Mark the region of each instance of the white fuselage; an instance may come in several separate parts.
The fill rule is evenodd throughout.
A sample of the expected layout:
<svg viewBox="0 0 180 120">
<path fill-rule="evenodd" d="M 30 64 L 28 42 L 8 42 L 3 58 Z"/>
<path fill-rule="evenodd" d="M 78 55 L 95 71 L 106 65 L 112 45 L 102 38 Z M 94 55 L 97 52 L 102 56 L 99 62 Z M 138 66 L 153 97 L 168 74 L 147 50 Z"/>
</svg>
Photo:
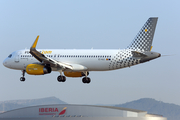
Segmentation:
<svg viewBox="0 0 180 120">
<path fill-rule="evenodd" d="M 131 50 L 127 49 L 121 50 L 106 50 L 88 49 L 90 50 L 84 49 L 77 50 L 75 49 L 38 49 L 38 51 L 39 51 L 45 55 L 47 57 L 63 63 L 72 64 L 78 64 L 86 67 L 87 69 L 87 71 L 102 71 L 113 70 L 131 66 L 139 63 L 139 60 L 133 58 L 132 55 Z M 27 65 L 30 64 L 35 63 L 39 63 L 40 65 L 40 62 L 30 54 L 28 49 L 24 49 L 26 50 L 19 50 L 12 53 L 11 56 L 6 58 L 3 63 L 6 67 L 13 69 L 21 70 L 25 70 Z M 52 67 L 52 70 L 55 71 L 58 69 Z"/>
</svg>

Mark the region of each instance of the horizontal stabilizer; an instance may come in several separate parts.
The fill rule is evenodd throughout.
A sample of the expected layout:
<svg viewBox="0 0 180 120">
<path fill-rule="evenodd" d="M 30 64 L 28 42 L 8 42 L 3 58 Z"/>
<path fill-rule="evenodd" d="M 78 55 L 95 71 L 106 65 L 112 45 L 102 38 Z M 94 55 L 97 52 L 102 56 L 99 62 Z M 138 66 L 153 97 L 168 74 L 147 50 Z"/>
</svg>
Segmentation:
<svg viewBox="0 0 180 120">
<path fill-rule="evenodd" d="M 133 57 L 147 57 L 147 55 L 137 51 L 131 51 L 133 55 Z"/>
</svg>

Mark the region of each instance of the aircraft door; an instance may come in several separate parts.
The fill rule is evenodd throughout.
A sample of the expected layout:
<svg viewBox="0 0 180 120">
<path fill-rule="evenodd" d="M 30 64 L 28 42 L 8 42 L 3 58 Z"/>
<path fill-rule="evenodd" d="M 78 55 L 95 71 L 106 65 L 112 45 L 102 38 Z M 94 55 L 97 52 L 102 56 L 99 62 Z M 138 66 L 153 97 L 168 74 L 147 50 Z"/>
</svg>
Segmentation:
<svg viewBox="0 0 180 120">
<path fill-rule="evenodd" d="M 19 54 L 17 54 L 19 53 L 15 54 L 15 62 L 18 63 L 19 61 Z"/>
</svg>

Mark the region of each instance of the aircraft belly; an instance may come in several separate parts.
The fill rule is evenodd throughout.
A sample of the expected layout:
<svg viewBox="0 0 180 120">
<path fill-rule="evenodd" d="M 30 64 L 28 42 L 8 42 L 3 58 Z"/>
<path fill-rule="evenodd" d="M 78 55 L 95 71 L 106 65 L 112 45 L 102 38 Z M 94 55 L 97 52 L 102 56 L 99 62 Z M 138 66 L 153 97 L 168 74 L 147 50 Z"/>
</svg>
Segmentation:
<svg viewBox="0 0 180 120">
<path fill-rule="evenodd" d="M 109 70 L 109 61 L 102 61 L 95 60 L 91 61 L 79 63 L 80 64 L 88 68 L 86 69 L 89 71 L 104 71 Z"/>
</svg>

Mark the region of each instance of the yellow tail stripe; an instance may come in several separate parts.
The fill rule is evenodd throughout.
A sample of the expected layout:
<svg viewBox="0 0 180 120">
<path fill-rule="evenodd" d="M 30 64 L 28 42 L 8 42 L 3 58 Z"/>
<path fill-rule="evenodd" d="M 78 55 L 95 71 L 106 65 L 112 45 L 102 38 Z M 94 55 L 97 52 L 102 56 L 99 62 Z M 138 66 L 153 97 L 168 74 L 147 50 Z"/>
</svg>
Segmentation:
<svg viewBox="0 0 180 120">
<path fill-rule="evenodd" d="M 153 46 L 151 46 L 150 51 L 151 51 Z"/>
</svg>

